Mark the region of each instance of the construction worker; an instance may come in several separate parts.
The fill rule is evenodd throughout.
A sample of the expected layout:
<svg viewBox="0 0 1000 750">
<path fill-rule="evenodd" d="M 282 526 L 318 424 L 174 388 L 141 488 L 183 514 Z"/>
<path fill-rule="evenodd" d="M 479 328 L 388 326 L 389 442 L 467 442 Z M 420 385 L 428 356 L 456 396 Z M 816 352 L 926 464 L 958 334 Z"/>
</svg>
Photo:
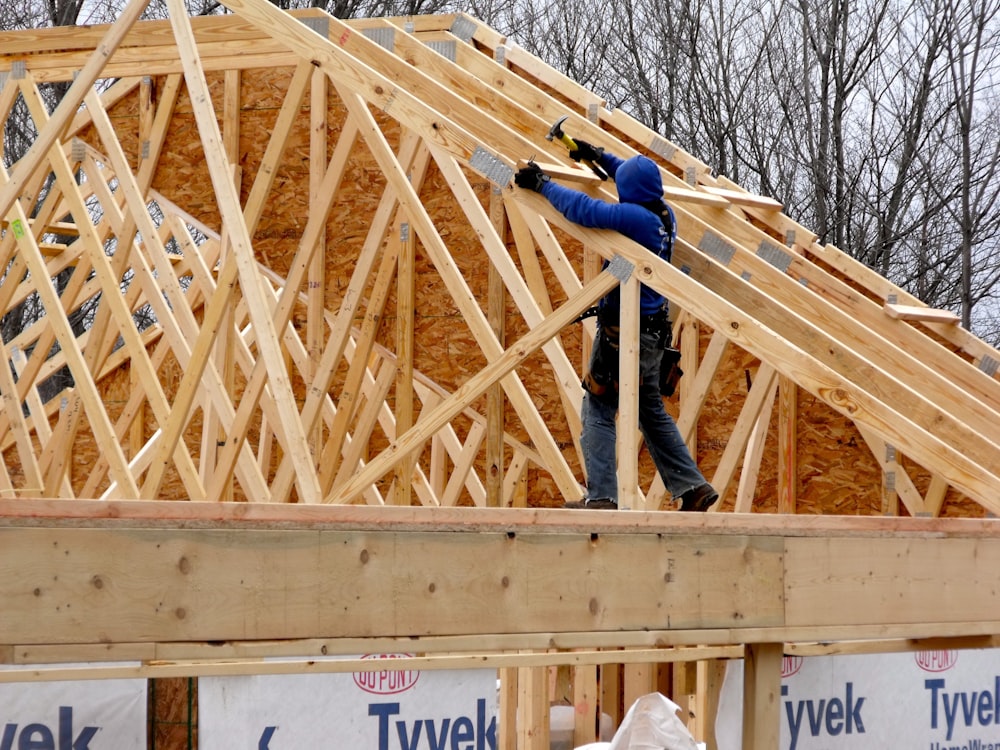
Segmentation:
<svg viewBox="0 0 1000 750">
<path fill-rule="evenodd" d="M 516 186 L 540 193 L 569 220 L 586 227 L 616 230 L 669 262 L 676 230 L 672 211 L 664 201 L 660 169 L 648 157 L 636 156 L 626 160 L 578 139 L 569 157 L 599 166 L 615 181 L 620 202 L 610 203 L 556 183 L 534 162 L 519 170 L 514 178 Z M 639 427 L 661 478 L 673 497 L 681 500 L 680 510 L 704 512 L 719 499 L 716 490 L 705 480 L 662 401 L 660 382 L 661 359 L 672 338 L 665 297 L 643 284 L 640 297 Z M 582 426 L 581 443 L 587 477 L 587 494 L 582 500 L 564 503 L 571 508 L 617 509 L 616 418 L 618 407 L 618 347 L 620 291 L 617 287 L 598 302 L 598 324 L 588 372 L 583 379 Z"/>
</svg>

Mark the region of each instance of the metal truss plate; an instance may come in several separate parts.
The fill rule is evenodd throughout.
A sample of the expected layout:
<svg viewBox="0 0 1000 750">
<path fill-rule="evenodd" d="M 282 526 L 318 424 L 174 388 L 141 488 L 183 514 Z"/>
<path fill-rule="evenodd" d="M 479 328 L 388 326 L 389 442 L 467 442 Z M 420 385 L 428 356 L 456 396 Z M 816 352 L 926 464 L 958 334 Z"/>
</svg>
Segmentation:
<svg viewBox="0 0 1000 750">
<path fill-rule="evenodd" d="M 700 250 L 725 265 L 729 264 L 735 252 L 735 247 L 710 231 L 706 231 L 701 240 L 698 246 Z"/>
<path fill-rule="evenodd" d="M 457 42 L 454 40 L 433 40 L 427 42 L 427 47 L 433 51 L 443 56 L 452 62 L 455 62 L 457 58 Z"/>
<path fill-rule="evenodd" d="M 785 249 L 766 240 L 762 240 L 757 252 L 758 257 L 766 261 L 773 266 L 786 274 L 791 263 L 792 257 Z"/>
<path fill-rule="evenodd" d="M 478 145 L 469 160 L 469 166 L 479 172 L 496 185 L 505 186 L 509 184 L 514 174 L 513 168 L 504 163 L 497 157 Z"/>
<path fill-rule="evenodd" d="M 73 163 L 81 163 L 86 157 L 87 147 L 85 142 L 78 138 L 74 138 L 71 143 L 70 152 L 70 158 Z M 144 150 L 143 158 L 148 158 L 148 141 L 145 141 L 146 146 Z"/>
<path fill-rule="evenodd" d="M 394 51 L 395 35 L 395 29 L 387 27 L 382 27 L 378 28 L 367 28 L 363 30 L 363 35 L 389 51 Z"/>
<path fill-rule="evenodd" d="M 476 29 L 476 25 L 471 19 L 464 17 L 459 17 L 455 19 L 450 32 L 467 44 L 471 39 Z"/>
<path fill-rule="evenodd" d="M 675 145 L 664 139 L 659 137 L 655 137 L 649 146 L 650 150 L 669 161 L 672 160 L 677 150 Z"/>
<path fill-rule="evenodd" d="M 896 490 L 896 475 L 895 471 L 889 471 L 885 473 L 885 490 L 892 492 Z"/>
<path fill-rule="evenodd" d="M 609 262 L 606 270 L 623 283 L 629 279 L 634 269 L 634 264 L 625 258 L 616 254 Z"/>
<path fill-rule="evenodd" d="M 318 17 L 301 18 L 302 23 L 321 36 L 328 39 L 329 37 L 329 19 Z"/>
<path fill-rule="evenodd" d="M 985 373 L 992 376 L 997 372 L 998 366 L 998 361 L 988 355 L 983 355 L 979 364 L 979 368 Z"/>
</svg>

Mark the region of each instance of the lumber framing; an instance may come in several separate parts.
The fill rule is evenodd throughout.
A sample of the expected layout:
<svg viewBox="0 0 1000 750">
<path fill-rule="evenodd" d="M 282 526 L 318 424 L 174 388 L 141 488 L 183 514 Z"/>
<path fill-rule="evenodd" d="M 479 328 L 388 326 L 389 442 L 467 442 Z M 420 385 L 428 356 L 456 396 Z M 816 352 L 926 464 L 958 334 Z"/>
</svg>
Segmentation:
<svg viewBox="0 0 1000 750">
<path fill-rule="evenodd" d="M 511 514 L 503 509 L 394 507 L 40 500 L 29 502 L 0 501 L 0 570 L 23 570 L 23 575 L 0 578 L 4 600 L 24 618 L 8 619 L 3 630 L 15 664 L 45 663 L 84 654 L 109 663 L 142 655 L 147 660 L 255 657 L 272 652 L 305 657 L 321 646 L 325 653 L 351 653 L 365 639 L 387 643 L 411 639 L 426 654 L 513 649 L 590 649 L 552 658 L 550 663 L 603 663 L 610 658 L 597 649 L 730 646 L 748 643 L 804 644 L 798 652 L 851 635 L 863 652 L 888 639 L 965 638 L 968 647 L 980 647 L 1000 623 L 1000 597 L 987 584 L 1000 551 L 995 519 L 788 517 L 779 529 L 763 514 L 570 513 L 545 508 Z M 496 564 L 484 567 L 473 562 L 484 554 Z M 537 654 L 519 663 L 545 663 Z M 518 666 L 516 656 L 496 661 Z M 301 563 L 318 555 L 321 565 Z"/>
<path fill-rule="evenodd" d="M 745 659 L 744 747 L 777 747 L 781 658 L 784 654 L 859 653 L 925 648 L 979 648 L 995 646 L 1000 599 L 991 583 L 1000 552 L 995 519 L 859 518 L 790 515 L 779 528 L 764 514 L 682 514 L 482 508 L 436 508 L 137 501 L 0 501 L 0 572 L 0 594 L 14 617 L 5 621 L 2 681 L 343 672 L 371 669 L 356 653 L 403 652 L 399 665 L 407 670 L 496 668 L 519 692 L 508 697 L 531 715 L 532 732 L 519 731 L 508 747 L 543 748 L 548 744 L 546 667 L 566 664 L 582 678 L 573 684 L 585 697 L 592 667 L 624 664 L 624 703 L 656 688 L 656 664 L 698 665 L 704 682 L 722 659 Z M 581 723 L 581 741 L 593 739 Z M 500 735 L 512 732 L 509 716 Z M 698 701 L 712 700 L 703 688 Z"/>
<path fill-rule="evenodd" d="M 32 668 L 65 660 L 100 662 L 92 676 L 261 673 L 275 654 L 300 671 L 364 667 L 315 661 L 315 655 L 420 646 L 420 669 L 488 663 L 505 675 L 501 712 L 520 702 L 529 724 L 504 747 L 527 747 L 545 740 L 545 665 L 580 665 L 577 695 L 594 694 L 594 665 L 634 664 L 600 688 L 631 695 L 655 683 L 654 663 L 701 662 L 674 680 L 698 685 L 697 704 L 710 705 L 717 659 L 748 656 L 748 712 L 770 702 L 780 654 L 820 648 L 903 648 L 942 638 L 973 645 L 995 637 L 1000 614 L 990 581 L 1000 505 L 1000 353 L 962 328 L 952 312 L 932 309 L 795 222 L 774 197 L 754 195 L 466 14 L 342 21 L 316 10 L 285 13 L 264 0 L 224 0 L 230 15 L 188 19 L 180 0 L 170 0 L 167 21 L 138 21 L 146 2 L 132 0 L 112 26 L 0 33 L 0 119 L 24 107 L 38 133 L 28 152 L 0 173 L 0 314 L 38 311 L 0 345 L 0 587 L 7 611 L 0 627 L 0 655 L 23 679 L 56 679 Z M 635 409 L 623 402 L 618 450 L 621 515 L 562 511 L 586 486 L 579 444 L 581 377 L 594 327 L 577 316 L 619 283 L 624 288 L 622 393 L 638 386 L 633 349 L 639 283 L 668 296 L 685 376 L 669 410 L 723 501 L 703 518 L 661 513 L 674 507 L 638 437 Z M 620 236 L 569 224 L 542 198 L 512 185 L 514 170 L 532 157 L 565 183 L 612 201 L 616 193 L 544 136 L 564 114 L 566 131 L 625 157 L 641 152 L 658 162 L 680 232 L 671 264 Z M 776 731 L 772 715 L 747 725 L 747 747 L 769 747 Z M 143 598 L 144 586 L 167 575 L 163 601 Z M 47 85 L 70 84 L 58 107 L 47 106 Z"/>
<path fill-rule="evenodd" d="M 642 280 L 665 291 L 689 334 L 681 337 L 687 379 L 678 406 L 679 422 L 722 492 L 752 508 L 768 426 L 755 421 L 780 394 L 779 446 L 782 510 L 810 500 L 797 485 L 796 393 L 808 393 L 863 434 L 873 471 L 900 479 L 907 513 L 941 512 L 940 494 L 997 513 L 997 353 L 961 331 L 948 311 L 932 311 L 794 224 L 773 198 L 749 194 L 695 159 L 464 15 L 343 22 L 313 11 L 290 15 L 253 0 L 232 0 L 233 17 L 188 19 L 135 23 L 135 7 L 108 29 L 4 35 L 2 104 L 7 115 L 18 97 L 27 102 L 41 137 L 4 178 L 4 254 L 21 284 L 3 289 L 7 306 L 34 296 L 54 312 L 12 345 L 31 352 L 4 413 L 3 449 L 24 478 L 7 490 L 22 496 L 405 503 L 413 478 L 418 503 L 515 505 L 516 476 L 547 475 L 553 500 L 574 499 L 584 481 L 577 442 L 580 355 L 567 345 L 561 299 L 588 306 L 579 247 L 628 262 Z M 539 153 L 557 177 L 613 199 L 611 191 L 539 135 L 568 106 L 556 96 L 577 103 L 567 127 L 623 155 L 642 152 L 662 162 L 667 197 L 679 215 L 680 239 L 672 268 L 620 239 L 568 225 L 540 199 L 510 188 L 510 174 L 528 155 Z M 420 368 L 420 297 L 404 285 L 428 280 L 418 258 L 426 257 L 474 345 L 463 357 L 483 372 L 469 381 Z M 331 231 L 360 157 L 381 174 L 383 195 L 347 294 L 329 306 Z M 273 206 L 290 148 L 309 152 L 307 198 L 287 248 L 294 260 L 272 269 L 261 251 L 260 221 Z M 761 390 L 711 432 L 726 451 L 708 456 L 700 446 L 706 401 L 724 379 L 734 351 L 733 344 L 762 370 Z M 256 164 L 238 165 L 247 98 L 261 69 L 288 69 L 276 116 Z M 193 116 L 193 149 L 207 165 L 210 209 L 191 209 L 170 182 L 170 141 L 184 106 Z M 468 265 L 454 262 L 455 221 L 483 253 L 484 265 L 517 311 L 502 322 Z M 132 383 L 128 408 L 113 425 L 100 394 L 110 380 L 100 364 L 120 337 Z M 76 384 L 54 427 L 34 426 L 39 403 L 34 380 L 67 366 Z M 622 462 L 623 495 L 637 508 L 655 508 L 670 500 L 648 466 Z M 87 109 L 46 114 L 39 86 L 71 77 L 85 70 L 88 86 L 76 75 L 73 92 Z M 159 372 L 129 317 L 149 308 L 162 338 Z M 87 482 L 72 481 L 67 454 L 85 440 L 102 448 Z M 72 333 L 65 315 L 103 294 L 95 319 L 104 336 Z M 124 77 L 102 92 L 86 89 L 141 59 L 157 63 L 146 77 Z M 43 269 L 77 269 L 60 300 L 42 283 Z M 112 125 L 135 101 L 140 143 Z M 542 356 L 555 376 L 544 387 L 523 377 Z M 388 350 L 380 321 L 388 314 L 404 325 Z M 455 206 L 444 220 L 430 190 L 450 192 Z M 421 403 L 421 382 L 439 384 L 435 404 Z M 125 278 L 135 279 L 121 305 L 109 291 Z M 164 362 L 184 368 L 176 383 L 162 384 Z M 49 169 L 57 175 L 53 193 L 42 199 L 38 188 Z M 391 233 L 405 232 L 399 263 L 391 258 Z M 624 429 L 622 455 L 638 453 L 632 430 Z M 97 257 L 109 241 L 123 247 L 109 262 Z M 536 404 L 540 386 L 551 392 L 544 412 Z M 95 202 L 105 217 L 80 221 Z M 708 348 L 697 346 L 699 330 L 712 334 Z M 767 395 L 772 371 L 784 386 Z M 880 450 L 900 453 L 889 469 Z M 532 335 L 511 347 L 515 329 Z M 255 50 L 233 60 L 235 46 Z M 358 353 L 340 381 L 350 350 Z M 308 140 L 294 134 L 305 119 Z"/>
<path fill-rule="evenodd" d="M 131 312 L 149 304 L 184 375 L 169 395 L 158 386 L 145 345 L 130 329 L 126 307 L 105 304 L 98 311 L 106 347 L 121 335 L 143 393 L 131 395 L 130 421 L 112 430 L 89 374 L 107 353 L 75 342 L 58 315 L 18 349 L 60 340 L 59 358 L 74 372 L 73 415 L 31 445 L 31 423 L 5 410 L 12 429 L 3 438 L 44 496 L 69 487 L 65 454 L 79 438 L 79 415 L 86 412 L 92 441 L 108 447 L 87 487 L 102 497 L 162 497 L 167 476 L 178 477 L 184 498 L 262 501 L 386 502 L 380 478 L 395 477 L 391 499 L 407 497 L 409 472 L 428 473 L 414 458 L 441 428 L 455 433 L 454 419 L 497 383 L 530 442 L 516 446 L 511 468 L 533 455 L 564 500 L 576 496 L 582 481 L 576 437 L 570 457 L 556 445 L 565 442 L 513 372 L 451 385 L 451 414 L 438 424 L 422 423 L 413 382 L 419 377 L 406 332 L 400 329 L 396 382 L 379 388 L 398 403 L 379 456 L 370 454 L 379 401 L 360 396 L 362 382 L 389 384 L 368 361 L 385 311 L 370 310 L 366 327 L 347 329 L 375 266 L 382 263 L 381 307 L 394 284 L 399 322 L 418 311 L 393 260 L 377 258 L 393 224 L 410 232 L 411 252 L 426 252 L 478 348 L 482 365 L 499 360 L 504 349 L 466 270 L 457 266 L 421 195 L 428 167 L 440 174 L 462 211 L 450 218 L 465 221 L 527 327 L 547 331 L 537 344 L 552 367 L 559 418 L 573 435 L 578 424 L 578 366 L 567 356 L 552 293 L 572 297 L 584 288 L 574 242 L 632 263 L 645 283 L 658 284 L 684 313 L 716 333 L 713 341 L 735 343 L 783 379 L 782 404 L 802 388 L 866 431 L 868 443 L 891 446 L 924 472 L 994 513 L 997 462 L 995 352 L 968 343 L 946 311 L 932 311 L 842 259 L 781 213 L 778 201 L 745 192 L 622 113 L 614 112 L 516 47 L 495 53 L 506 42 L 462 14 L 414 21 L 369 18 L 352 26 L 319 13 L 284 14 L 258 2 L 233 1 L 234 18 L 178 19 L 138 24 L 127 14 L 113 27 L 78 34 L 6 35 L 5 113 L 19 96 L 28 102 L 41 135 L 36 147 L 14 167 L 1 196 L 5 203 L 48 169 L 56 170 L 56 195 L 34 204 L 37 186 L 8 207 L 7 257 L 41 278 L 47 259 L 96 248 L 137 228 L 144 242 L 95 267 L 106 297 L 115 279 L 132 273 L 144 283 L 130 299 Z M 539 137 L 548 118 L 564 107 L 553 96 L 575 97 L 586 116 L 569 121 L 584 136 L 626 155 L 642 151 L 662 161 L 668 198 L 676 205 L 682 234 L 674 263 L 684 274 L 648 259 L 630 243 L 566 225 L 542 200 L 509 188 L 510 169 L 541 147 L 554 174 L 601 195 L 609 190 Z M 262 265 L 254 239 L 312 80 L 308 109 L 316 132 L 331 125 L 331 114 L 314 106 L 319 100 L 338 101 L 345 124 L 331 162 L 314 152 L 309 170 L 313 193 L 295 261 L 279 274 Z M 374 221 L 353 296 L 337 313 L 326 311 L 316 290 L 327 285 L 316 248 L 326 237 L 339 186 L 361 147 L 385 177 L 384 217 Z M 187 92 L 224 234 L 154 189 L 181 92 Z M 265 43 L 279 43 L 298 59 L 255 174 L 228 162 L 239 153 L 241 98 L 255 68 L 275 64 Z M 67 108 L 48 118 L 37 86 L 68 78 L 78 64 L 93 82 L 142 56 L 158 61 L 164 95 L 157 106 L 150 77 L 123 79 L 99 96 L 74 83 L 88 107 L 71 121 Z M 733 424 L 713 478 L 724 492 L 736 490 L 737 467 L 744 462 L 741 495 L 753 497 L 749 428 L 765 403 L 757 393 Z M 485 503 L 485 448 L 470 434 L 465 450 L 444 460 L 459 476 L 439 498 L 417 490 L 433 504 Z M 697 450 L 696 425 L 724 353 L 709 346 L 696 389 L 685 388 L 679 418 Z M 137 175 L 109 113 L 138 96 L 143 153 Z M 664 499 L 661 482 L 627 461 L 622 464 L 623 497 L 636 493 L 635 507 L 656 508 Z M 482 178 L 504 201 L 519 262 L 508 253 L 509 240 L 477 187 Z M 338 397 L 351 407 L 339 410 L 330 395 L 349 340 L 361 346 Z M 425 161 L 418 171 L 386 132 L 386 114 Z M 219 129 L 206 77 L 212 70 L 226 73 Z M 70 225 L 78 239 L 54 256 L 45 230 Z M 87 201 L 99 201 L 108 218 L 96 224 L 63 219 L 82 215 Z M 181 442 L 200 409 L 218 444 L 196 433 Z M 48 289 L 27 283 L 16 299 L 38 294 L 47 308 L 60 306 Z M 308 310 L 305 337 L 289 325 L 297 304 Z M 159 427 L 146 438 L 133 420 L 150 412 Z M 230 52 L 236 44 L 260 50 L 233 65 Z M 250 188 L 240 207 L 232 190 L 236 173 Z M 623 430 L 623 455 L 637 453 L 632 430 Z M 151 199 L 162 200 L 159 224 L 142 206 Z M 214 247 L 226 261 L 212 268 L 203 260 Z M 693 374 L 699 351 L 687 345 L 686 368 Z M 85 173 L 84 188 L 68 184 L 73 168 Z M 795 464 L 786 467 L 785 498 L 794 485 Z M 77 165 L 83 132 L 96 134 Z M 36 355 L 24 371 L 36 375 L 45 361 Z M 780 454 L 795 460 L 795 432 Z M 490 118 L 483 120 L 480 102 L 490 98 Z M 131 462 L 118 446 L 129 434 Z M 923 508 L 919 489 L 906 508 Z M 91 46 L 108 58 L 98 69 Z M 18 381 L 19 396 L 25 400 L 30 382 Z M 227 310 L 243 312 L 220 328 Z M 496 504 L 514 504 L 495 489 Z M 306 148 L 326 148 L 317 136 Z M 42 209 L 51 219 L 27 219 Z M 206 314 L 200 326 L 188 311 Z M 538 266 L 536 244 L 548 265 Z"/>
</svg>

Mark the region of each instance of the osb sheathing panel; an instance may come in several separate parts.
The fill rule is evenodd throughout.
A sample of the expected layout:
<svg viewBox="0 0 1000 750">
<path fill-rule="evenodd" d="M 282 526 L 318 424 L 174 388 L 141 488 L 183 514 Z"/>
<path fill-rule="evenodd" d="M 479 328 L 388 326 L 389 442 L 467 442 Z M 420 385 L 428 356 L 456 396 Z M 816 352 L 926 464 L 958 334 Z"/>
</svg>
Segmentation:
<svg viewBox="0 0 1000 750">
<path fill-rule="evenodd" d="M 148 706 L 150 729 L 150 748 L 157 748 L 161 750 L 198 747 L 198 710 L 197 679 L 185 678 L 161 678 L 150 681 Z"/>
<path fill-rule="evenodd" d="M 74 491 L 79 496 L 90 478 L 93 468 L 101 458 L 99 444 L 92 434 L 84 415 L 84 425 L 75 439 L 73 454 L 73 471 L 71 480 Z M 131 388 L 130 368 L 126 364 L 98 383 L 99 390 L 113 424 L 128 400 Z M 165 362 L 157 370 L 159 381 L 168 399 L 172 401 L 184 372 L 173 357 L 167 357 Z M 190 499 L 173 463 L 168 463 L 163 483 L 158 499 L 185 500 Z M 199 454 L 202 428 L 202 411 L 197 409 L 184 433 L 184 441 L 194 455 Z M 143 439 L 148 440 L 158 427 L 151 410 L 148 406 L 143 411 Z M 109 480 L 106 476 L 104 481 L 98 489 L 97 495 L 108 487 Z M 132 458 L 126 448 L 126 457 Z"/>
<path fill-rule="evenodd" d="M 799 390 L 796 422 L 797 510 L 809 513 L 872 514 L 881 511 L 881 468 L 852 423 L 804 391 Z M 414 367 L 451 392 L 487 363 L 418 237 L 417 239 Z M 363 141 L 358 140 L 328 218 L 326 238 L 326 309 L 337 311 L 385 186 L 385 177 Z M 305 95 L 253 238 L 258 261 L 284 276 L 309 213 L 309 94 Z M 189 101 L 182 90 L 155 175 L 153 187 L 211 229 L 218 230 L 219 216 Z M 739 348 L 730 346 L 702 411 L 697 433 L 697 459 L 709 478 L 717 466 L 757 370 L 758 361 Z M 291 68 L 242 72 L 240 131 L 241 198 L 247 200 L 292 74 Z M 418 194 L 482 309 L 486 308 L 489 267 L 478 239 L 432 161 Z M 582 479 L 582 471 L 547 360 L 539 352 L 517 370 L 572 468 Z M 777 409 L 773 411 L 753 509 L 774 512 L 777 484 Z M 138 144 L 138 124 L 133 96 L 119 103 L 112 113 L 122 144 L 134 164 Z M 563 499 L 546 473 L 530 470 L 528 500 L 532 506 L 560 505 Z M 329 154 L 337 143 L 346 115 L 337 95 L 331 88 L 328 112 Z M 377 341 L 389 349 L 395 350 L 395 290 L 390 292 Z M 525 323 L 508 296 L 505 325 L 508 344 L 527 332 Z M 569 327 L 562 338 L 572 364 L 579 365 L 582 325 Z M 104 384 L 106 396 L 116 400 L 126 397 L 129 379 L 122 373 Z M 484 207 L 489 205 L 491 186 L 481 176 L 465 172 Z M 161 369 L 165 389 L 170 397 L 181 375 L 172 360 Z M 543 257 L 539 258 L 554 305 L 565 297 Z M 376 111 L 375 116 L 393 149 L 399 144 L 396 124 Z M 517 415 L 507 406 L 506 429 L 516 439 L 528 441 Z M 163 484 L 163 498 L 183 498 L 184 489 L 174 474 Z M 223 76 L 209 73 L 208 78 L 218 112 L 223 92 Z M 94 443 L 80 440 L 74 460 L 87 467 Z M 199 450 L 200 411 L 186 434 L 190 449 Z M 582 250 L 575 242 L 560 237 L 576 268 L 580 271 Z M 653 466 L 645 449 L 640 459 L 640 476 L 645 484 L 653 478 Z M 374 454 L 388 443 L 377 429 L 369 453 Z M 915 483 L 924 491 L 929 478 L 911 466 Z M 330 390 L 336 400 L 345 370 Z M 700 327 L 703 352 L 711 331 Z M 734 489 L 724 499 L 723 508 L 732 507 Z M 677 404 L 671 400 L 667 409 L 677 416 Z M 481 401 L 472 405 L 482 413 L 486 405 Z"/>
</svg>

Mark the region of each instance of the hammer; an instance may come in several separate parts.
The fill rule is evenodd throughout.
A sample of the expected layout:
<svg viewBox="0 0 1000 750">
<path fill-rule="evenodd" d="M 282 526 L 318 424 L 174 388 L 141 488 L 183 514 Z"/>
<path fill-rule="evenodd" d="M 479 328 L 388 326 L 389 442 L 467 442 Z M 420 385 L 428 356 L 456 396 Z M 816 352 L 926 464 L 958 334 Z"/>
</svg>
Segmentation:
<svg viewBox="0 0 1000 750">
<path fill-rule="evenodd" d="M 551 141 L 558 139 L 566 146 L 569 151 L 577 150 L 577 144 L 570 136 L 563 131 L 562 126 L 564 122 L 568 119 L 568 115 L 564 115 L 557 120 L 551 127 L 545 139 Z M 584 161 L 602 181 L 608 180 L 608 175 L 600 166 L 589 160 Z"/>
</svg>

